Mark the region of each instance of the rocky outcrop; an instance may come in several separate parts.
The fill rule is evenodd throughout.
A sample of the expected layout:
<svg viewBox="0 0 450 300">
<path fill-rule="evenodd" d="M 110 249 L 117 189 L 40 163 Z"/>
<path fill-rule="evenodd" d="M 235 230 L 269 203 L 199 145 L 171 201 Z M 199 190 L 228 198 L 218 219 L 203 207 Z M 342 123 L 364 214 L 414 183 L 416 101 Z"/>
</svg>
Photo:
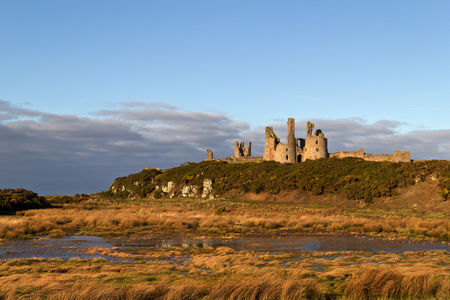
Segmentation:
<svg viewBox="0 0 450 300">
<path fill-rule="evenodd" d="M 173 191 L 175 185 L 174 184 L 172 181 L 169 181 L 166 186 L 162 186 L 162 191 L 166 194 L 167 194 L 172 191 Z"/>
<path fill-rule="evenodd" d="M 213 192 L 212 183 L 213 183 L 211 179 L 205 179 L 203 182 L 203 189 L 202 198 L 207 198 L 209 196 L 210 199 L 213 199 L 214 197 L 212 193 Z"/>
<path fill-rule="evenodd" d="M 192 185 L 185 185 L 182 189 L 182 196 L 186 198 L 187 197 L 194 198 L 192 197 L 197 197 L 198 193 L 198 188 L 196 186 Z"/>
<path fill-rule="evenodd" d="M 115 188 L 117 187 L 113 186 L 115 185 L 111 186 L 111 188 L 110 188 L 114 195 L 115 194 L 121 192 L 122 192 L 126 191 L 131 192 L 130 190 L 126 189 L 127 188 L 123 185 L 122 187 Z"/>
<path fill-rule="evenodd" d="M 175 185 L 172 181 L 169 181 L 167 184 L 167 185 L 161 187 L 162 192 L 165 194 L 170 196 L 170 198 L 173 198 L 175 195 L 174 191 Z"/>
<path fill-rule="evenodd" d="M 203 182 L 203 188 L 201 191 L 198 186 L 194 185 L 185 185 L 180 188 L 176 189 L 175 187 L 175 183 L 171 181 L 167 182 L 167 184 L 162 186 L 156 186 L 155 189 L 154 197 L 158 198 L 161 196 L 169 196 L 171 199 L 177 196 L 181 196 L 185 198 L 200 198 L 200 194 L 203 199 L 209 198 L 207 199 L 214 199 L 213 186 L 212 188 L 213 180 L 209 179 L 205 179 Z M 159 194 L 157 197 L 155 193 Z"/>
</svg>

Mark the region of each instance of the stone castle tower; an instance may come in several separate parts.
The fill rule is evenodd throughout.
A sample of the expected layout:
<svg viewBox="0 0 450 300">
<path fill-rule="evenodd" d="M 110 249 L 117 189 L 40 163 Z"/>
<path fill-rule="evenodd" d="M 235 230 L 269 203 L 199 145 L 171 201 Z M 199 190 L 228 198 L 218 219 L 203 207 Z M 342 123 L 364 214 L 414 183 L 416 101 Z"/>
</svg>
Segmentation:
<svg viewBox="0 0 450 300">
<path fill-rule="evenodd" d="M 288 129 L 287 142 L 287 154 L 286 158 L 287 162 L 292 163 L 298 162 L 297 161 L 297 146 L 296 148 L 297 142 L 295 136 L 295 121 L 293 118 L 289 118 L 287 124 Z"/>
<path fill-rule="evenodd" d="M 329 154 L 327 148 L 327 140 L 324 135 L 320 129 L 316 130 L 313 134 L 314 124 L 308 121 L 307 124 L 307 136 L 305 141 L 305 145 L 301 151 L 302 153 L 302 157 L 301 161 L 305 161 L 307 159 L 315 160 L 321 158 L 328 158 Z"/>
<path fill-rule="evenodd" d="M 287 124 L 288 129 L 287 142 L 286 144 L 281 143 L 280 140 L 273 131 L 273 127 L 266 127 L 265 148 L 263 158 L 265 160 L 273 160 L 284 163 L 291 163 L 302 162 L 308 159 L 314 160 L 316 159 L 328 157 L 327 140 L 321 130 L 316 130 L 313 134 L 314 124 L 308 121 L 307 126 L 307 134 L 306 139 L 298 138 L 300 139 L 295 138 L 295 119 L 289 117 Z"/>
</svg>

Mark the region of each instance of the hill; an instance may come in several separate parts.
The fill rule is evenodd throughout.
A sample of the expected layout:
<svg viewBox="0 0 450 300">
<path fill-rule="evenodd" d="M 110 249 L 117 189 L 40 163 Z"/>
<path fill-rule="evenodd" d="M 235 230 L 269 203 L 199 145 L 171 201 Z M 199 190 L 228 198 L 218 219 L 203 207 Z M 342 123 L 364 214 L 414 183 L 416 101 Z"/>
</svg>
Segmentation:
<svg viewBox="0 0 450 300">
<path fill-rule="evenodd" d="M 368 203 L 376 202 L 383 197 L 392 197 L 399 188 L 407 188 L 428 180 L 434 181 L 438 188 L 437 192 L 440 199 L 445 200 L 449 197 L 450 183 L 450 162 L 441 160 L 432 160 L 409 163 L 371 162 L 356 158 L 347 158 L 343 159 L 331 158 L 305 162 L 297 164 L 283 164 L 271 161 L 240 163 L 229 163 L 221 161 L 206 161 L 198 163 L 187 163 L 181 166 L 163 171 L 152 169 L 145 169 L 139 173 L 117 178 L 111 186 L 108 191 L 101 193 L 105 197 L 147 197 L 182 196 L 183 190 L 187 187 L 191 188 L 190 196 L 200 197 L 206 179 L 212 180 L 212 194 L 223 196 L 238 191 L 245 193 L 277 195 L 288 192 L 305 193 L 316 196 L 325 195 L 333 195 L 343 197 L 350 200 L 358 200 Z"/>
</svg>

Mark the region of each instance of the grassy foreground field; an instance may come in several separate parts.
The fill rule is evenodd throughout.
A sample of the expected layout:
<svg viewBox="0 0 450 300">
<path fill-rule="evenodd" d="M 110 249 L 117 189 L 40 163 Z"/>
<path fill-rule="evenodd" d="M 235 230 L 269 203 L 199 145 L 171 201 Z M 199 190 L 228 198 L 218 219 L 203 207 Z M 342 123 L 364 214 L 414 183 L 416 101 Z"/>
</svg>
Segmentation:
<svg viewBox="0 0 450 300">
<path fill-rule="evenodd" d="M 24 298 L 29 299 L 450 299 L 450 254 L 446 251 L 425 251 L 396 254 L 381 252 L 304 252 L 300 253 L 280 252 L 237 251 L 226 247 L 196 249 L 175 248 L 170 250 L 151 248 L 130 253 L 108 248 L 93 248 L 86 251 L 102 254 L 102 259 L 17 259 L 0 261 L 0 299 Z M 0 237 L 4 239 L 29 238 L 42 235 L 57 237 L 66 235 L 219 237 L 236 238 L 250 234 L 263 236 L 300 235 L 307 233 L 351 233 L 382 236 L 388 239 L 432 239 L 448 243 L 450 235 L 449 204 L 440 197 L 437 182 L 425 181 L 396 191 L 395 196 L 379 199 L 374 203 L 347 199 L 334 195 L 316 195 L 303 192 L 244 194 L 238 191 L 229 193 L 227 198 L 209 199 L 164 198 L 156 199 L 105 199 L 95 196 L 76 204 L 64 204 L 56 208 L 22 211 L 13 216 L 1 216 L 0 221 Z M 119 257 L 130 260 L 121 262 L 110 262 L 107 257 Z"/>
<path fill-rule="evenodd" d="M 449 271 L 450 257 L 446 251 L 410 252 L 399 254 L 350 252 L 302 253 L 298 254 L 286 253 L 266 253 L 247 251 L 235 251 L 226 247 L 220 247 L 216 249 L 207 249 L 142 250 L 138 253 L 126 254 L 107 249 L 98 248 L 90 249 L 91 252 L 101 252 L 107 255 L 133 258 L 134 262 L 113 263 L 102 258 L 89 260 L 79 259 L 50 259 L 46 261 L 39 259 L 8 260 L 0 262 L 0 298 L 7 299 L 27 298 L 32 299 L 449 299 L 450 287 Z"/>
</svg>

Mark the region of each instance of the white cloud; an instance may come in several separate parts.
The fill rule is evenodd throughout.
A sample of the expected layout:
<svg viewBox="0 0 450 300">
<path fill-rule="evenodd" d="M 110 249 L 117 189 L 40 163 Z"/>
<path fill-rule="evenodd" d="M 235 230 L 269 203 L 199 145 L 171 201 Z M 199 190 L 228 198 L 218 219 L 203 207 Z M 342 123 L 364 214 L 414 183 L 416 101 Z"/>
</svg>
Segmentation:
<svg viewBox="0 0 450 300">
<path fill-rule="evenodd" d="M 32 189 L 44 194 L 93 192 L 106 190 L 116 177 L 139 171 L 146 167 L 157 167 L 166 168 L 176 166 L 188 161 L 200 161 L 206 157 L 206 149 L 211 148 L 220 156 L 232 156 L 232 141 L 239 138 L 242 132 L 249 128 L 249 124 L 234 122 L 224 115 L 195 112 L 181 112 L 169 105 L 141 106 L 136 104 L 127 107 L 123 110 L 98 112 L 99 118 L 83 118 L 72 115 L 59 115 L 33 111 L 13 106 L 3 100 L 0 109 L 0 113 L 5 116 L 0 124 L 0 138 L 2 142 L 0 163 L 3 171 L 0 176 L 0 188 L 13 187 L 23 187 Z"/>
<path fill-rule="evenodd" d="M 42 194 L 52 194 L 63 193 L 67 194 L 96 192 L 106 190 L 116 177 L 139 171 L 146 167 L 155 167 L 166 168 L 177 166 L 187 161 L 200 161 L 206 158 L 206 149 L 211 149 L 216 157 L 224 157 L 233 155 L 233 141 L 252 142 L 252 154 L 262 156 L 264 147 L 264 123 L 251 130 L 248 123 L 234 121 L 225 115 L 214 113 L 180 111 L 171 105 L 158 103 L 154 104 L 129 103 L 121 110 L 104 110 L 95 113 L 94 117 L 88 118 L 71 115 L 60 115 L 47 113 L 15 106 L 6 101 L 0 101 L 0 169 L 0 188 L 10 188 L 22 187 L 34 190 Z M 329 151 L 354 151 L 361 147 L 368 153 L 391 153 L 395 150 L 411 150 L 413 158 L 418 159 L 440 158 L 449 159 L 450 154 L 449 130 L 419 131 L 400 133 L 399 129 L 403 124 L 395 121 L 383 120 L 369 124 L 360 119 L 341 119 L 335 120 L 317 119 L 311 121 L 321 128 L 328 139 Z M 300 138 L 306 135 L 306 120 L 297 120 L 296 136 Z M 283 140 L 286 135 L 286 121 L 273 125 L 276 133 Z"/>
</svg>

